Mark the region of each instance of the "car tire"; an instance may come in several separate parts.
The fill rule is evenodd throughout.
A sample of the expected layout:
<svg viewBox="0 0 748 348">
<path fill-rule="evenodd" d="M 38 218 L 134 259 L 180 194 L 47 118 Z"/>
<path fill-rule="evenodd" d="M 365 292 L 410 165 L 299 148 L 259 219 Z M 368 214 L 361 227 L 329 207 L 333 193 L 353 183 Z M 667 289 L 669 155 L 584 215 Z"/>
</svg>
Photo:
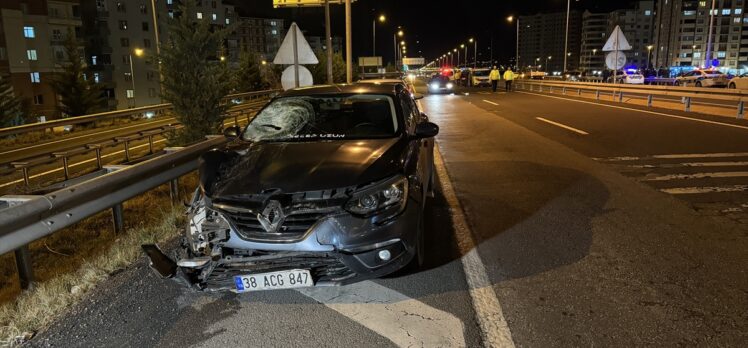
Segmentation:
<svg viewBox="0 0 748 348">
<path fill-rule="evenodd" d="M 736 89 L 736 84 L 734 83 L 730 83 L 728 87 L 730 89 Z"/>
<path fill-rule="evenodd" d="M 702 87 L 702 83 L 699 81 L 698 80 L 695 84 L 695 87 Z"/>
</svg>

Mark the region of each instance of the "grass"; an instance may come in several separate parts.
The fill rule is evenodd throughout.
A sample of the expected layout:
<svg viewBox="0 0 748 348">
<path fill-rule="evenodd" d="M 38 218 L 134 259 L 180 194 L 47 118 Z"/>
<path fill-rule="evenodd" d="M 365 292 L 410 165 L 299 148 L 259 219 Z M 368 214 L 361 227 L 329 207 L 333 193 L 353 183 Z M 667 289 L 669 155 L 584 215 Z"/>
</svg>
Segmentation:
<svg viewBox="0 0 748 348">
<path fill-rule="evenodd" d="M 30 245 L 35 275 L 37 282 L 33 289 L 25 292 L 20 291 L 12 253 L 0 256 L 0 346 L 14 346 L 26 341 L 74 304 L 78 302 L 101 281 L 129 265 L 142 255 L 140 245 L 146 243 L 162 243 L 175 237 L 184 223 L 184 208 L 179 204 L 171 205 L 167 185 L 163 185 L 158 188 L 125 202 L 125 231 L 117 236 L 112 231 L 111 213 L 107 210 Z M 194 173 L 180 180 L 180 197 L 187 197 L 196 184 L 197 178 Z"/>
</svg>

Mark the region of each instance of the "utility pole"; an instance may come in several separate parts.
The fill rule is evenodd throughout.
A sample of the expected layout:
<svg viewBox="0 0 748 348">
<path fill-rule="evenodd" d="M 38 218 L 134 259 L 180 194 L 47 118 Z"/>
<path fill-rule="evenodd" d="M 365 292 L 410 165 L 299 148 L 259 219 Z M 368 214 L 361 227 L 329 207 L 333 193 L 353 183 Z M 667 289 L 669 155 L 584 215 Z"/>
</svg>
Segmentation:
<svg viewBox="0 0 748 348">
<path fill-rule="evenodd" d="M 705 62 L 705 66 L 710 69 L 712 62 L 712 41 L 714 21 L 715 14 L 716 8 L 716 0 L 712 0 L 712 4 L 710 12 L 710 21 L 708 33 L 706 52 Z"/>
<path fill-rule="evenodd" d="M 327 62 L 327 76 L 328 84 L 334 84 L 333 71 L 333 62 L 332 64 L 333 57 L 333 53 L 331 35 L 331 30 L 330 9 L 329 0 L 325 0 L 325 18 L 326 30 Z"/>
<path fill-rule="evenodd" d="M 346 24 L 345 22 L 346 30 L 346 79 L 348 84 L 352 84 L 352 38 L 351 25 L 352 21 L 351 14 L 351 0 L 345 0 L 345 8 Z"/>
<path fill-rule="evenodd" d="M 562 73 L 566 71 L 567 71 L 568 46 L 569 27 L 570 9 L 570 1 L 572 0 L 567 0 L 567 4 L 566 23 L 565 44 L 564 53 L 564 63 L 562 71 Z"/>
<path fill-rule="evenodd" d="M 151 0 L 151 9 L 154 31 L 155 42 L 157 59 L 156 59 L 159 76 L 159 83 L 160 97 L 163 102 L 163 74 L 161 65 L 160 54 L 160 41 L 158 21 L 157 12 L 155 2 L 155 0 Z"/>
</svg>

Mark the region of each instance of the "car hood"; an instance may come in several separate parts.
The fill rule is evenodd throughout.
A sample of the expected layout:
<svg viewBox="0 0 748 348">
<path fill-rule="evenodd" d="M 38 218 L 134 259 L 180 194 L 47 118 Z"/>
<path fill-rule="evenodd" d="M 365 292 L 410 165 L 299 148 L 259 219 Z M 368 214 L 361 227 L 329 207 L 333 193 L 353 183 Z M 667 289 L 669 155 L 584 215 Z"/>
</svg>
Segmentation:
<svg viewBox="0 0 748 348">
<path fill-rule="evenodd" d="M 265 143 L 267 142 L 234 144 L 225 150 L 206 153 L 201 159 L 200 169 L 201 185 L 207 196 L 214 198 L 261 193 L 270 191 L 290 193 L 348 187 L 367 184 L 398 173 L 402 167 L 407 140 L 400 138 L 304 142 Z"/>
</svg>

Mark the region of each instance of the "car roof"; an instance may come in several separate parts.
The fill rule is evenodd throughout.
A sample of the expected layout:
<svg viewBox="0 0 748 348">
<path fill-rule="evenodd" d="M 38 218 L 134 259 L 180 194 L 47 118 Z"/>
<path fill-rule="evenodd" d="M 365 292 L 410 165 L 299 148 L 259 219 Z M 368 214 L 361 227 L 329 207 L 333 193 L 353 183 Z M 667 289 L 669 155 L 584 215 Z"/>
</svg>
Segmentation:
<svg viewBox="0 0 748 348">
<path fill-rule="evenodd" d="M 363 79 L 365 80 L 360 80 L 356 83 L 361 83 L 382 84 L 386 84 L 399 83 L 403 84 L 406 82 L 400 79 Z"/>
<path fill-rule="evenodd" d="M 298 96 L 320 95 L 341 94 L 387 94 L 392 95 L 396 94 L 395 84 L 386 83 L 388 84 L 363 83 L 361 84 L 347 84 L 325 85 L 320 85 L 296 88 L 285 91 L 280 94 L 279 97 Z"/>
</svg>

